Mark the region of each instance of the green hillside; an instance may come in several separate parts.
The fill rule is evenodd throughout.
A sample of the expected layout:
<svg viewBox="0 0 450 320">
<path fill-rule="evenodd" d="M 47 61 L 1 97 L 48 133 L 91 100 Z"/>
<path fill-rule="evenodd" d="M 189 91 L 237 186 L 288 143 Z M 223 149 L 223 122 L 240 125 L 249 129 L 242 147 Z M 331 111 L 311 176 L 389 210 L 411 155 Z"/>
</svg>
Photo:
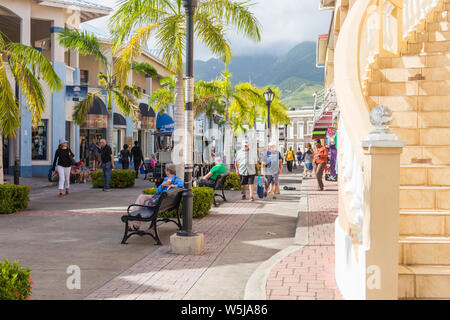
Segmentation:
<svg viewBox="0 0 450 320">
<path fill-rule="evenodd" d="M 313 98 L 312 94 L 323 87 L 323 69 L 319 69 L 315 67 L 315 43 L 311 42 L 302 42 L 293 48 L 283 56 L 277 57 L 265 54 L 250 56 L 235 56 L 228 67 L 228 68 L 233 75 L 232 79 L 235 84 L 241 82 L 251 82 L 260 87 L 271 85 L 279 87 L 282 91 L 282 101 L 290 108 L 296 108 L 304 106 L 309 106 L 313 104 Z M 224 65 L 216 59 L 211 59 L 207 61 L 195 61 L 195 70 L 196 80 L 210 81 L 220 76 L 221 71 L 224 69 Z"/>
</svg>

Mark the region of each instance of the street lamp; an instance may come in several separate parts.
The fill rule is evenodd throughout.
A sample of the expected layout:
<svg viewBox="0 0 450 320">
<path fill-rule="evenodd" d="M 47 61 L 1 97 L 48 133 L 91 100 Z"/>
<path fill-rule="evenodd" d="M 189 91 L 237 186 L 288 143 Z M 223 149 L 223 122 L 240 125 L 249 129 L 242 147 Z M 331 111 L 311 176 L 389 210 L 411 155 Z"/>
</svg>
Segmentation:
<svg viewBox="0 0 450 320">
<path fill-rule="evenodd" d="M 176 234 L 181 237 L 190 237 L 195 235 L 192 230 L 193 210 L 193 195 L 192 184 L 193 162 L 193 142 L 194 120 L 193 108 L 194 96 L 194 16 L 196 8 L 198 5 L 198 0 L 183 0 L 183 5 L 185 9 L 186 15 L 187 36 L 186 37 L 186 80 L 185 87 L 186 95 L 185 118 L 185 144 L 184 149 L 185 171 L 183 196 L 183 228 Z"/>
<path fill-rule="evenodd" d="M 272 102 L 273 102 L 275 95 L 269 86 L 269 88 L 264 92 L 264 96 L 267 106 L 267 111 L 268 117 L 267 115 L 268 133 L 267 135 L 268 139 L 268 143 L 270 143 L 271 131 L 270 111 L 270 107 Z"/>
</svg>

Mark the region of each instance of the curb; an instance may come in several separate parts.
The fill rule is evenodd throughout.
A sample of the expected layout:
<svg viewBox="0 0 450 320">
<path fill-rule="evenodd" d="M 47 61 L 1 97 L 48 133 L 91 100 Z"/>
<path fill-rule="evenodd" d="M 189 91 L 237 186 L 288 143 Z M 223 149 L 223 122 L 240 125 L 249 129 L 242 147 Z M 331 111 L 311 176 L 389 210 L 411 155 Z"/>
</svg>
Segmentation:
<svg viewBox="0 0 450 320">
<path fill-rule="evenodd" d="M 308 223 L 308 200 L 307 195 L 302 182 L 301 187 L 301 191 L 298 212 L 298 216 L 296 230 L 293 245 L 290 246 L 282 250 L 264 262 L 253 272 L 248 281 L 245 289 L 244 300 L 267 300 L 266 289 L 267 280 L 272 270 L 275 266 L 277 264 L 286 257 L 307 245 L 309 240 Z"/>
</svg>

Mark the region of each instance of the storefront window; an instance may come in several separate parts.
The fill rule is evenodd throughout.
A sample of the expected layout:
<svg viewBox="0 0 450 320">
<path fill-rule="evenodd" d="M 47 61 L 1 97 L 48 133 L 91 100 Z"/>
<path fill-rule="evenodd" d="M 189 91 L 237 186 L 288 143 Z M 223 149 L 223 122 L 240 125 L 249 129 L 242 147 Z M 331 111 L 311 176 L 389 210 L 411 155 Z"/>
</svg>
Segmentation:
<svg viewBox="0 0 450 320">
<path fill-rule="evenodd" d="M 36 127 L 32 129 L 32 160 L 47 160 L 47 136 L 48 124 L 48 120 L 41 120 Z"/>
<path fill-rule="evenodd" d="M 114 129 L 113 132 L 113 145 L 114 151 L 113 151 L 115 156 L 117 157 L 120 153 L 121 147 L 121 140 L 120 142 L 121 136 L 121 130 L 119 129 Z"/>
</svg>

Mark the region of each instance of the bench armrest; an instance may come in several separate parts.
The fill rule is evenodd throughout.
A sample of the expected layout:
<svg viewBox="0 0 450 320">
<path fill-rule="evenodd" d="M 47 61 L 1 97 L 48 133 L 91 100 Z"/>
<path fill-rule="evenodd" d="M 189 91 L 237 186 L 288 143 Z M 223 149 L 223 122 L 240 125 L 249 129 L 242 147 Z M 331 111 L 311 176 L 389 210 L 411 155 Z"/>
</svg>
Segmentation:
<svg viewBox="0 0 450 320">
<path fill-rule="evenodd" d="M 128 215 L 130 213 L 130 209 L 133 207 L 138 207 L 152 209 L 156 207 L 154 206 L 141 205 L 135 204 L 133 204 L 129 206 L 127 210 Z"/>
</svg>

